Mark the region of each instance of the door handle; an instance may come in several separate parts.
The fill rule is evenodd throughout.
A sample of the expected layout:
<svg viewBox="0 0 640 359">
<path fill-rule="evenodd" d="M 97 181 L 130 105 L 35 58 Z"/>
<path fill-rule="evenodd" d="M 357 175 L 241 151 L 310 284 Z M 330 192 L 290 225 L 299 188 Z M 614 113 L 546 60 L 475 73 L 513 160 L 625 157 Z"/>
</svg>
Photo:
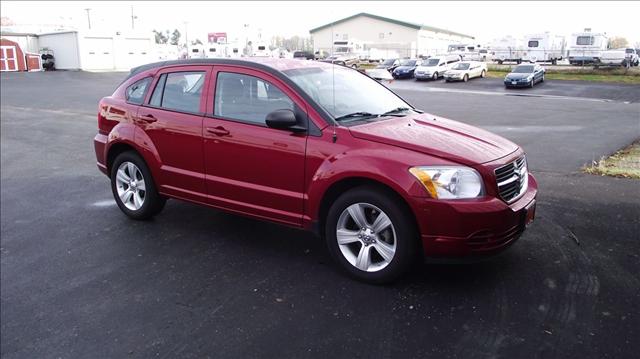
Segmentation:
<svg viewBox="0 0 640 359">
<path fill-rule="evenodd" d="M 152 123 L 157 121 L 157 120 L 153 115 L 149 114 L 145 116 L 139 116 L 139 118 L 140 120 L 148 123 Z"/>
<path fill-rule="evenodd" d="M 230 132 L 223 127 L 222 126 L 218 126 L 216 127 L 206 127 L 206 131 L 212 134 L 214 134 L 218 136 L 226 136 L 230 134 Z"/>
</svg>

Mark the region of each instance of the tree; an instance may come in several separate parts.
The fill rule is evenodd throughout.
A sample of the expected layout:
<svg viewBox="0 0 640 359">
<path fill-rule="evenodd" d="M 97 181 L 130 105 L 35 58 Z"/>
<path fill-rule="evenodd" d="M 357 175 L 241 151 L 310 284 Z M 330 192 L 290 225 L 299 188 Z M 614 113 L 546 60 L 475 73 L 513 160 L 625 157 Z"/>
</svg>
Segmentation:
<svg viewBox="0 0 640 359">
<path fill-rule="evenodd" d="M 180 31 L 177 29 L 175 29 L 172 34 L 171 36 L 170 43 L 173 45 L 178 45 L 181 35 Z"/>
<path fill-rule="evenodd" d="M 627 47 L 628 43 L 628 41 L 626 38 L 617 36 L 619 37 L 613 37 L 609 39 L 608 44 L 608 48 L 615 49 L 620 48 Z"/>
<path fill-rule="evenodd" d="M 161 32 L 154 29 L 153 31 L 155 38 L 155 43 L 158 44 L 166 44 L 168 40 L 167 36 Z"/>
</svg>

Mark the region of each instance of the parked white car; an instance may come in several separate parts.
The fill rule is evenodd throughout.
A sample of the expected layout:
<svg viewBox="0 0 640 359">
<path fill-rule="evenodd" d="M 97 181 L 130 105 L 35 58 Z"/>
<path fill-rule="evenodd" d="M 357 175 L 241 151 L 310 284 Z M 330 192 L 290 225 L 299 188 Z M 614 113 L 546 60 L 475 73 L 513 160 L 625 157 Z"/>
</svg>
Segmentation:
<svg viewBox="0 0 640 359">
<path fill-rule="evenodd" d="M 449 70 L 457 63 L 461 61 L 460 56 L 458 55 L 445 55 L 441 56 L 435 56 L 425 60 L 415 69 L 414 76 L 417 80 L 429 79 L 436 80 L 439 78 L 444 76 L 445 72 Z"/>
<path fill-rule="evenodd" d="M 486 63 L 482 62 L 472 61 L 457 62 L 452 68 L 445 73 L 444 77 L 446 82 L 455 81 L 462 81 L 466 82 L 472 78 L 478 77 L 485 78 L 487 71 L 487 67 Z"/>
</svg>

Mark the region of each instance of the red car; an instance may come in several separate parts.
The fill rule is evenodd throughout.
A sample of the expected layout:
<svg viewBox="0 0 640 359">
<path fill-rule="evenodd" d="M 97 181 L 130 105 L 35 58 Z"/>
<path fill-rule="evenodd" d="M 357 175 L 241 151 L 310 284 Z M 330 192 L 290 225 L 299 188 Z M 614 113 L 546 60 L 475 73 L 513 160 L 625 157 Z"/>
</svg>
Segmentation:
<svg viewBox="0 0 640 359">
<path fill-rule="evenodd" d="M 473 257 L 494 254 L 514 243 L 534 217 L 537 183 L 528 170 L 523 149 L 495 134 L 458 122 L 421 112 L 372 78 L 352 69 L 320 62 L 273 59 L 250 60 L 200 59 L 155 63 L 135 68 L 113 94 L 100 100 L 95 148 L 98 168 L 110 177 L 113 194 L 120 209 L 132 219 L 147 219 L 159 213 L 169 197 L 313 231 L 325 238 L 332 256 L 352 276 L 371 283 L 390 282 L 402 274 L 417 257 Z"/>
</svg>

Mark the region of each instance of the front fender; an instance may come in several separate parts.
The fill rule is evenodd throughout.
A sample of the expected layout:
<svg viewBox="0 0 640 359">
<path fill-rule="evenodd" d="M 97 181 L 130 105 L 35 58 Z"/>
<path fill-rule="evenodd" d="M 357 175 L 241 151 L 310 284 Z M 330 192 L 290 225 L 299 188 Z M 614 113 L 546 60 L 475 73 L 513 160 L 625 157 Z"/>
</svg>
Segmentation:
<svg viewBox="0 0 640 359">
<path fill-rule="evenodd" d="M 412 198 L 428 196 L 423 187 L 408 171 L 410 167 L 419 165 L 432 164 L 451 164 L 451 163 L 435 157 L 397 147 L 366 141 L 356 140 L 360 142 L 358 146 L 348 147 L 357 149 L 340 152 L 326 158 L 317 168 L 308 184 L 307 195 L 308 200 L 305 208 L 306 216 L 313 222 L 319 220 L 323 198 L 332 187 L 340 182 L 351 179 L 366 180 L 376 182 L 389 188 L 405 200 L 408 205 L 413 208 Z"/>
</svg>

